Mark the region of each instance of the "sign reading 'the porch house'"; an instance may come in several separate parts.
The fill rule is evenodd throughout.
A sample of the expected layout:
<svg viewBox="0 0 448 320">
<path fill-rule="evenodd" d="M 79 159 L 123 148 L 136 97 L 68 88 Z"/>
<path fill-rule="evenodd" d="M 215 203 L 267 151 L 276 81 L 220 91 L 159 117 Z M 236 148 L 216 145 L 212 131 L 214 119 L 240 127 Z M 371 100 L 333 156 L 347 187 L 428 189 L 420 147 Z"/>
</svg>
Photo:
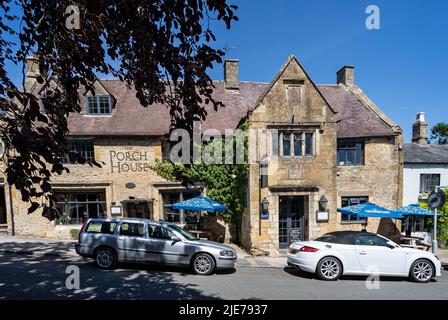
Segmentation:
<svg viewBox="0 0 448 320">
<path fill-rule="evenodd" d="M 130 150 L 121 152 L 110 150 L 110 157 L 111 173 L 116 173 L 139 172 L 146 172 L 150 170 L 150 157 L 149 152 L 145 151 L 134 151 Z"/>
</svg>

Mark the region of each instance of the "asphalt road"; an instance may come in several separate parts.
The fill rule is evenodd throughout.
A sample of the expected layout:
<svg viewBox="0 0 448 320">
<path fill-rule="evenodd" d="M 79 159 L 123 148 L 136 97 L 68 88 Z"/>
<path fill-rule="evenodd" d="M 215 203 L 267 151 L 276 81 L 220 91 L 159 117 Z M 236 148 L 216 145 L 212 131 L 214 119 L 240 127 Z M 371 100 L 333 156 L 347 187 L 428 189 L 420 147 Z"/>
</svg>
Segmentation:
<svg viewBox="0 0 448 320">
<path fill-rule="evenodd" d="M 366 289 L 366 278 L 351 277 L 332 282 L 321 281 L 309 275 L 287 268 L 283 269 L 267 268 L 247 268 L 241 267 L 234 271 L 207 276 L 192 275 L 186 270 L 171 268 L 140 265 L 124 266 L 112 271 L 97 270 L 91 260 L 71 257 L 63 258 L 52 255 L 41 256 L 7 253 L 0 256 L 0 299 L 101 299 L 296 299 L 300 300 L 313 299 L 448 299 L 448 271 L 443 270 L 443 276 L 430 283 L 420 284 L 410 282 L 405 279 L 383 278 L 379 281 L 380 289 Z M 66 269 L 70 264 L 79 267 L 80 289 L 67 289 L 66 280 L 68 276 Z"/>
</svg>

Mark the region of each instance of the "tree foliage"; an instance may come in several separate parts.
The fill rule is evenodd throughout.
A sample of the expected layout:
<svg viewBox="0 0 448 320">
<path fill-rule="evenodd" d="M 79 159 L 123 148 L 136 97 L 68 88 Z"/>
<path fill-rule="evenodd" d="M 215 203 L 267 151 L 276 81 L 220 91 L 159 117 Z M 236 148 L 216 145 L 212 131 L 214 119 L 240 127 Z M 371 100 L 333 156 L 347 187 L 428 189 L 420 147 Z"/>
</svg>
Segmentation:
<svg viewBox="0 0 448 320">
<path fill-rule="evenodd" d="M 448 203 L 447 201 L 442 209 L 438 209 L 438 214 L 439 214 L 437 222 L 437 238 L 440 240 L 448 240 Z M 434 222 L 433 217 L 427 217 L 425 220 L 426 227 L 429 231 L 433 230 L 434 226 Z M 421 205 L 421 206 L 427 209 L 432 210 L 427 204 L 423 202 L 419 204 Z M 448 199 L 448 190 L 444 190 L 447 197 Z"/>
<path fill-rule="evenodd" d="M 440 122 L 433 126 L 431 130 L 431 139 L 432 139 L 436 140 L 438 144 L 447 144 L 448 142 L 448 123 Z"/>
<path fill-rule="evenodd" d="M 246 160 L 244 164 L 237 164 L 235 160 L 233 164 L 207 164 L 203 162 L 195 164 L 188 165 L 157 160 L 152 169 L 159 175 L 170 181 L 180 181 L 186 185 L 193 185 L 199 183 L 203 184 L 206 190 L 207 196 L 211 199 L 226 205 L 228 210 L 217 215 L 226 222 L 232 222 L 236 224 L 238 231 L 245 205 L 245 196 L 249 166 L 247 163 L 247 150 L 248 146 L 247 137 L 247 122 L 240 126 L 241 131 L 234 135 L 232 139 L 225 140 L 221 139 L 215 139 L 208 143 L 202 144 L 202 150 L 206 145 L 218 148 L 221 150 L 227 150 L 235 147 L 237 139 L 244 139 L 244 156 Z"/>
<path fill-rule="evenodd" d="M 228 4 L 226 0 L 114 0 L 74 0 L 6 0 L 0 3 L 0 46 L 0 107 L 5 111 L 0 128 L 0 137 L 13 151 L 10 156 L 7 172 L 8 183 L 14 185 L 21 193 L 23 201 L 32 201 L 30 212 L 39 207 L 39 199 L 47 198 L 52 208 L 53 199 L 50 181 L 52 175 L 68 172 L 62 160 L 68 151 L 67 140 L 67 115 L 81 111 L 79 92 L 95 92 L 93 87 L 97 73 L 108 74 L 118 78 L 134 88 L 142 106 L 147 107 L 156 102 L 166 104 L 170 111 L 172 129 L 180 127 L 191 131 L 193 120 L 205 120 L 206 114 L 203 103 L 213 105 L 215 109 L 224 105 L 212 97 L 213 83 L 206 71 L 222 59 L 223 51 L 211 47 L 215 39 L 211 26 L 213 22 L 225 24 L 228 29 L 237 18 L 235 14 L 237 6 Z M 46 85 L 52 79 L 58 83 L 58 87 L 49 98 L 42 101 L 35 95 L 15 85 L 6 71 L 6 63 L 13 62 L 22 73 L 25 84 L 25 58 L 35 52 L 44 72 L 38 79 L 39 84 Z M 80 29 L 67 28 L 67 21 L 74 12 L 66 11 L 69 5 L 76 5 L 80 14 Z M 46 115 L 41 112 L 42 102 L 46 110 Z M 86 163 L 85 159 L 79 158 L 79 162 Z"/>
</svg>

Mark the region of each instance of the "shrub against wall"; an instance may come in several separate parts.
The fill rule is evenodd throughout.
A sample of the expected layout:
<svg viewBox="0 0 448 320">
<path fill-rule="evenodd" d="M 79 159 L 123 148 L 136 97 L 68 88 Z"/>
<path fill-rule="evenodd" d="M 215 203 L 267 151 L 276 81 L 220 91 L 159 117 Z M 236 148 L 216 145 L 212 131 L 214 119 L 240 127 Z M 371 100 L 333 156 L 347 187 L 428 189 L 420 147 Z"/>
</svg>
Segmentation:
<svg viewBox="0 0 448 320">
<path fill-rule="evenodd" d="M 438 209 L 438 213 L 440 216 L 438 217 L 437 226 L 437 238 L 446 242 L 448 239 L 448 201 L 442 209 Z M 428 217 L 425 219 L 425 223 L 427 231 L 432 231 L 434 227 L 434 224 L 433 217 Z M 419 204 L 423 207 L 427 209 L 432 210 L 427 204 L 426 202 L 420 202 Z M 445 194 L 446 194 L 448 198 L 448 190 L 445 190 Z"/>
<path fill-rule="evenodd" d="M 236 164 L 235 157 L 236 152 L 233 152 L 234 158 L 233 164 L 207 164 L 203 163 L 195 164 L 191 164 L 173 163 L 169 161 L 164 161 L 156 160 L 156 164 L 152 168 L 157 174 L 166 179 L 172 181 L 179 181 L 188 186 L 197 183 L 202 183 L 206 189 L 207 197 L 218 202 L 226 205 L 229 209 L 222 213 L 215 214 L 227 223 L 231 222 L 235 224 L 236 230 L 237 242 L 239 242 L 238 235 L 238 231 L 241 225 L 242 216 L 245 205 L 245 193 L 247 185 L 247 179 L 249 168 L 247 161 L 247 151 L 248 147 L 247 140 L 247 121 L 239 126 L 240 131 L 235 134 L 232 138 L 227 140 L 216 138 L 209 142 L 202 143 L 201 149 L 207 148 L 209 153 L 218 147 L 222 152 L 224 160 L 224 151 L 232 147 L 234 151 L 238 141 L 243 141 L 244 164 Z"/>
</svg>

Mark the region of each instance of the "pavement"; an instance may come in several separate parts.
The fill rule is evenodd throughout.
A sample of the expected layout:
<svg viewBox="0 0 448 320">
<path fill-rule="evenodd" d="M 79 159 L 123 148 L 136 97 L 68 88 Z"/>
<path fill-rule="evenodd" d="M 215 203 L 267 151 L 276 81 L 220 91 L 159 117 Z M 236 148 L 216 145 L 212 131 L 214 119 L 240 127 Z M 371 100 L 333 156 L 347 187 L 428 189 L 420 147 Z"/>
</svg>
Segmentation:
<svg viewBox="0 0 448 320">
<path fill-rule="evenodd" d="M 447 264 L 448 264 L 448 249 L 439 249 L 437 254 L 442 263 Z"/>
</svg>

